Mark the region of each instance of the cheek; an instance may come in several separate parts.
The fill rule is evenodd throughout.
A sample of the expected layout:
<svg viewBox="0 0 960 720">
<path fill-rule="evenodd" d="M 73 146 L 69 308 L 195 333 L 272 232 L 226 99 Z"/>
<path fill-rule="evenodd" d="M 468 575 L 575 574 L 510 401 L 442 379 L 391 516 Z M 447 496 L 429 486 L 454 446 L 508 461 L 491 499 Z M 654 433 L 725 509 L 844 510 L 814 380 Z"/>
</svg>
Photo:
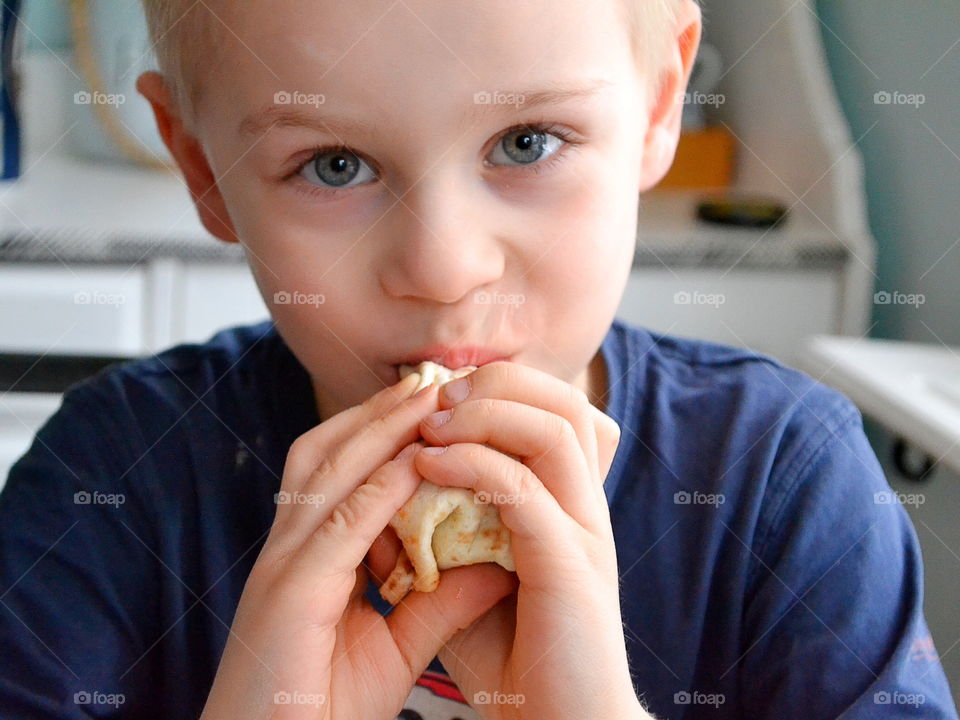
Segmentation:
<svg viewBox="0 0 960 720">
<path fill-rule="evenodd" d="M 540 225 L 538 251 L 529 270 L 531 282 L 535 282 L 556 302 L 563 304 L 588 296 L 598 299 L 619 294 L 622 290 L 617 281 L 625 283 L 635 246 L 638 194 L 619 168 L 595 168 L 581 176 L 591 178 L 589 182 L 582 182 L 558 198 L 553 210 Z"/>
<path fill-rule="evenodd" d="M 351 245 L 351 237 L 356 237 L 356 224 L 362 220 L 357 196 L 331 202 L 327 199 L 314 198 L 296 190 L 296 181 L 261 177 L 262 171 L 251 165 L 240 167 L 221 181 L 221 191 L 238 234 L 247 248 L 269 266 L 283 267 L 284 263 L 292 270 L 332 265 Z M 286 275 L 275 268 L 276 275 Z"/>
<path fill-rule="evenodd" d="M 356 298 L 364 286 L 356 275 L 364 265 L 363 248 L 342 232 L 336 232 L 304 219 L 304 214 L 289 212 L 268 193 L 251 194 L 237 201 L 235 227 L 245 247 L 248 260 L 264 299 L 276 292 L 324 294 L 327 303 L 319 310 L 334 312 L 336 307 Z"/>
</svg>

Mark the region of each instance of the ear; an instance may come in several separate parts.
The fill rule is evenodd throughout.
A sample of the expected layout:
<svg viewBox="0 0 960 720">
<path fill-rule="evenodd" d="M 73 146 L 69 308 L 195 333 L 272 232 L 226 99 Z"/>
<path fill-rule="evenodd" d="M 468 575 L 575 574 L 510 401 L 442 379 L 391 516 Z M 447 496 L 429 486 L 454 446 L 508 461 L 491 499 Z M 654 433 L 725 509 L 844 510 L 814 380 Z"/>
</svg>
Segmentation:
<svg viewBox="0 0 960 720">
<path fill-rule="evenodd" d="M 151 104 L 159 132 L 165 144 L 181 170 L 202 223 L 211 234 L 226 242 L 238 242 L 237 237 L 215 178 L 198 140 L 187 131 L 173 104 L 171 94 L 161 74 L 152 71 L 141 74 L 137 79 L 136 88 Z"/>
<path fill-rule="evenodd" d="M 674 31 L 674 42 L 669 45 L 669 58 L 664 70 L 660 91 L 651 101 L 649 126 L 644 141 L 644 151 L 641 172 L 640 193 L 645 192 L 655 186 L 666 174 L 673 163 L 680 134 L 681 120 L 684 105 L 682 97 L 686 90 L 701 39 L 702 27 L 701 9 L 697 3 L 690 0 L 681 3 Z"/>
</svg>

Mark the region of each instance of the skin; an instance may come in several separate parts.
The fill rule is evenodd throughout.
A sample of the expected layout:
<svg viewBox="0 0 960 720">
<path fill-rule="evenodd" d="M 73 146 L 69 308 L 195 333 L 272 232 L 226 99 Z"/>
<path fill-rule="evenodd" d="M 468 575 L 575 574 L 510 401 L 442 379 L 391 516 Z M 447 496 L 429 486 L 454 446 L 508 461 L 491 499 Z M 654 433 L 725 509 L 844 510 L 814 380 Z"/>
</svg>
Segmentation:
<svg viewBox="0 0 960 720">
<path fill-rule="evenodd" d="M 374 717 L 399 711 L 413 681 L 436 651 L 468 699 L 477 691 L 523 693 L 523 706 L 479 705 L 482 717 L 644 717 L 630 683 L 620 617 L 615 552 L 602 487 L 620 431 L 600 410 L 608 379 L 598 349 L 620 302 L 634 250 L 638 196 L 666 174 L 677 144 L 682 106 L 675 99 L 685 89 L 700 37 L 700 9 L 686 2 L 680 12 L 661 93 L 651 94 L 648 73 L 633 57 L 615 4 L 572 0 L 467 3 L 412 1 L 386 9 L 382 3 L 278 0 L 267 4 L 226 3 L 216 11 L 227 28 L 217 49 L 228 71 L 203 88 L 193 123 L 180 119 L 161 75 L 145 72 L 137 87 L 153 106 L 160 133 L 181 169 L 205 227 L 220 240 L 244 244 L 257 283 L 282 336 L 311 376 L 322 424 L 299 439 L 289 453 L 282 486 L 327 495 L 323 513 L 278 505 L 277 519 L 245 588 L 205 717 L 258 717 L 256 698 L 287 685 L 325 695 L 322 717 Z M 420 476 L 440 485 L 467 487 L 526 499 L 501 505 L 501 516 L 515 538 L 516 575 L 489 564 L 446 571 L 436 593 L 408 595 L 406 626 L 378 620 L 359 593 L 366 581 L 365 556 L 376 580 L 390 570 L 397 546 L 383 527 L 413 491 Z M 469 394 L 446 425 L 435 430 L 422 421 L 433 411 L 455 406 L 435 390 L 396 406 L 396 363 L 411 352 L 435 343 L 490 346 L 515 362 L 488 364 L 469 377 Z M 463 121 L 477 92 L 541 89 L 552 83 L 578 85 L 588 79 L 607 83 L 594 97 L 541 108 L 496 105 L 497 113 Z M 274 101 L 277 91 L 323 94 L 324 103 L 299 108 L 325 120 L 315 129 L 268 126 L 246 136 L 236 131 L 241 119 Z M 373 171 L 346 188 L 319 187 L 316 174 L 296 172 L 319 148 L 340 144 L 351 149 Z M 512 164 L 500 143 L 515 125 L 541 122 L 551 127 L 538 137 L 554 144 L 532 165 Z M 419 439 L 450 449 L 440 456 L 393 457 Z M 274 303 L 280 292 L 324 295 L 322 304 Z M 331 115 L 377 125 L 367 131 L 332 126 Z M 478 292 L 523 298 L 511 304 L 477 302 Z M 286 707 L 284 717 L 318 717 L 316 708 Z M 370 707 L 346 706 L 376 688 Z M 555 128 L 569 132 L 570 146 L 549 135 Z M 369 657 L 381 654 L 395 661 L 370 665 Z M 352 645 L 357 628 L 375 629 Z M 593 678 L 599 662 L 609 672 Z"/>
</svg>

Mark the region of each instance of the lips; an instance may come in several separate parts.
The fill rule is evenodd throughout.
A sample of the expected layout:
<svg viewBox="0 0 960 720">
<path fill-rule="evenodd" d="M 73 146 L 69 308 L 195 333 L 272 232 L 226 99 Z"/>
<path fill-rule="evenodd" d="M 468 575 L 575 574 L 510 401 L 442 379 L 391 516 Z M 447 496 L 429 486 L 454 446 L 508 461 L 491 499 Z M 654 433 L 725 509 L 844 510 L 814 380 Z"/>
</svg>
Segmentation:
<svg viewBox="0 0 960 720">
<path fill-rule="evenodd" d="M 464 366 L 471 365 L 478 367 L 496 361 L 509 361 L 511 357 L 497 350 L 478 346 L 453 346 L 435 345 L 423 349 L 405 357 L 394 366 L 407 365 L 415 366 L 424 361 L 428 360 L 452 369 L 457 369 Z"/>
</svg>

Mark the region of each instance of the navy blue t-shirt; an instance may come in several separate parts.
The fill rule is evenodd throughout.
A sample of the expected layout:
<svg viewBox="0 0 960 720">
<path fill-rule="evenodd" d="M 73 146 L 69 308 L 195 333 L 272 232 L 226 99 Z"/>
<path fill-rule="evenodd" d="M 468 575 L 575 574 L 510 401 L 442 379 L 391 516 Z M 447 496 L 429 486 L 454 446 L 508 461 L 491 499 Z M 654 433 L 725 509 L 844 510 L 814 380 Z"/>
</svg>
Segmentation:
<svg viewBox="0 0 960 720">
<path fill-rule="evenodd" d="M 616 541 L 626 642 L 637 693 L 657 718 L 827 719 L 958 718 L 922 612 L 922 568 L 917 538 L 864 436 L 859 412 L 844 396 L 763 355 L 722 345 L 659 335 L 615 320 L 601 347 L 608 371 L 607 413 L 622 426 L 621 442 L 605 485 Z M 0 716 L 6 720 L 56 718 L 197 718 L 210 689 L 242 589 L 272 523 L 286 453 L 294 440 L 319 422 L 309 376 L 269 322 L 222 331 L 205 344 L 179 346 L 151 358 L 115 365 L 74 386 L 11 472 L 0 498 Z M 412 692 L 403 717 L 430 720 L 476 717 L 436 660 Z M 385 610 L 372 584 L 367 595 Z"/>
</svg>

